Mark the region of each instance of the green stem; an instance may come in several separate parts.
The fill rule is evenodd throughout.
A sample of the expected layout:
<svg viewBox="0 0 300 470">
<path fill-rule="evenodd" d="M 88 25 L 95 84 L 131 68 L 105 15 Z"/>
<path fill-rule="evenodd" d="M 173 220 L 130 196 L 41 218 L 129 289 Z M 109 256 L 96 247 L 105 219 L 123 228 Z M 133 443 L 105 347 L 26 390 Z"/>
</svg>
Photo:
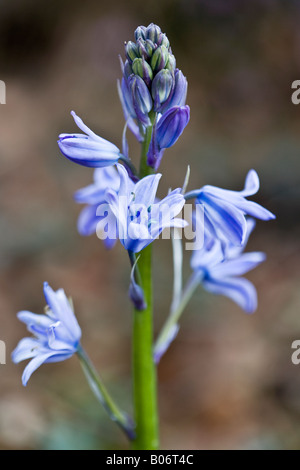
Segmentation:
<svg viewBox="0 0 300 470">
<path fill-rule="evenodd" d="M 125 433 L 130 440 L 135 439 L 134 427 L 133 423 L 130 417 L 125 413 L 120 410 L 111 397 L 108 392 L 90 359 L 84 349 L 80 346 L 77 352 L 80 362 L 88 382 L 92 390 L 97 398 L 107 411 L 111 419 L 117 423 Z"/>
<path fill-rule="evenodd" d="M 134 409 L 136 428 L 136 438 L 132 445 L 134 450 L 155 450 L 159 448 L 158 424 L 156 369 L 153 358 L 153 311 L 152 288 L 152 245 L 150 244 L 140 252 L 138 264 L 140 280 L 143 291 L 146 304 L 146 308 L 141 311 L 134 309 L 133 320 L 133 387 Z M 145 139 L 143 143 L 140 166 L 140 177 L 142 178 L 154 172 L 147 164 L 147 153 L 151 137 L 152 127 L 146 129 Z"/>
</svg>

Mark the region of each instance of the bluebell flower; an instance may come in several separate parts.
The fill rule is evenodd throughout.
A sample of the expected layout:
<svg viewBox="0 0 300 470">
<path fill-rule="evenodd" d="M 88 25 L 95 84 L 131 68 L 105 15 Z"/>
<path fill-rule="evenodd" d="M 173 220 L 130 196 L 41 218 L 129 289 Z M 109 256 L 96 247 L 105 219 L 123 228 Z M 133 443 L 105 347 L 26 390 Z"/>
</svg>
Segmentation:
<svg viewBox="0 0 300 470">
<path fill-rule="evenodd" d="M 117 146 L 106 140 L 100 137 L 90 130 L 76 114 L 73 110 L 71 113 L 77 126 L 85 133 L 83 134 L 60 134 L 59 137 L 58 144 L 62 154 L 70 160 L 81 165 L 89 167 L 104 167 L 113 165 L 120 159 L 120 151 Z"/>
<path fill-rule="evenodd" d="M 147 156 L 147 162 L 149 166 L 156 169 L 158 168 L 165 149 L 174 145 L 182 133 L 189 121 L 190 117 L 190 107 L 186 105 L 184 106 L 175 106 L 171 108 L 163 114 L 159 116 L 156 123 L 154 124 L 151 139 Z"/>
<path fill-rule="evenodd" d="M 246 313 L 253 313 L 257 307 L 257 294 L 254 285 L 248 280 L 240 276 L 255 268 L 258 265 L 265 260 L 265 254 L 261 252 L 256 252 L 242 253 L 244 247 L 235 245 L 229 242 L 224 246 L 221 240 L 211 237 L 207 231 L 204 238 L 204 243 L 202 248 L 194 251 L 191 260 L 191 266 L 193 270 L 206 290 L 212 293 L 227 296 L 239 305 Z M 245 244 L 255 225 L 254 219 L 247 219 L 247 232 Z"/>
<path fill-rule="evenodd" d="M 132 187 L 130 179 L 126 170 L 123 166 L 118 164 L 117 166 L 120 177 L 120 186 L 119 191 L 108 190 L 106 193 L 106 199 L 117 220 L 117 230 L 118 236 L 122 244 L 127 250 L 135 253 L 139 252 L 156 239 L 165 228 L 170 227 L 184 227 L 187 225 L 186 221 L 175 217 L 179 214 L 183 207 L 185 202 L 184 198 L 180 192 L 180 188 L 173 191 L 162 200 L 157 201 L 156 194 L 161 174 L 150 175 L 142 179 Z"/>
<path fill-rule="evenodd" d="M 185 194 L 186 199 L 196 198 L 196 202 L 203 205 L 204 209 L 205 228 L 209 230 L 211 235 L 222 240 L 231 242 L 236 245 L 244 245 L 247 234 L 247 227 L 246 216 L 250 216 L 258 219 L 265 220 L 275 219 L 275 215 L 260 205 L 252 201 L 247 200 L 246 197 L 256 194 L 259 188 L 259 179 L 255 170 L 250 170 L 247 175 L 244 189 L 240 191 L 225 190 L 214 186 L 207 185 L 198 190 L 189 192 Z"/>
<path fill-rule="evenodd" d="M 57 362 L 62 361 L 69 358 L 76 353 L 80 345 L 81 331 L 73 311 L 72 306 L 67 298 L 63 289 L 60 289 L 55 292 L 47 283 L 44 283 L 44 295 L 46 300 L 47 306 L 44 314 L 37 314 L 27 311 L 22 311 L 18 313 L 18 318 L 27 325 L 27 329 L 36 336 L 34 337 L 27 337 L 21 340 L 12 354 L 12 360 L 16 363 L 28 359 L 32 359 L 25 368 L 22 377 L 22 382 L 25 387 L 29 379 L 33 372 L 44 363 Z"/>
</svg>

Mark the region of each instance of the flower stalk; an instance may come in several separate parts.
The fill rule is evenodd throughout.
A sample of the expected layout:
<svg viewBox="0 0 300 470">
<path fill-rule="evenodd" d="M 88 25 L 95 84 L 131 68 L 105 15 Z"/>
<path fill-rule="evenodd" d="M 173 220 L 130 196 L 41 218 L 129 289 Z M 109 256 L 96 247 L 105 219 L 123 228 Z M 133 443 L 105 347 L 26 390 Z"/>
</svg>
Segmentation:
<svg viewBox="0 0 300 470">
<path fill-rule="evenodd" d="M 152 283 L 152 245 L 150 244 L 140 252 L 138 264 L 139 273 L 145 300 L 146 308 L 141 311 L 135 308 L 133 314 L 133 349 L 132 353 L 133 367 L 133 386 L 134 416 L 136 424 L 136 437 L 132 444 L 133 450 L 155 450 L 159 448 L 158 424 L 156 369 L 153 358 L 153 306 Z M 151 137 L 152 129 L 150 125 L 146 131 L 146 135 L 142 147 L 140 170 L 140 177 L 143 177 L 154 172 L 151 168 L 147 166 L 147 152 Z"/>
<path fill-rule="evenodd" d="M 96 397 L 107 411 L 112 421 L 116 422 L 125 433 L 127 437 L 131 440 L 135 439 L 134 424 L 131 419 L 126 413 L 122 412 L 112 399 L 103 383 L 94 366 L 84 349 L 80 347 L 77 352 L 82 368 L 89 384 Z"/>
</svg>

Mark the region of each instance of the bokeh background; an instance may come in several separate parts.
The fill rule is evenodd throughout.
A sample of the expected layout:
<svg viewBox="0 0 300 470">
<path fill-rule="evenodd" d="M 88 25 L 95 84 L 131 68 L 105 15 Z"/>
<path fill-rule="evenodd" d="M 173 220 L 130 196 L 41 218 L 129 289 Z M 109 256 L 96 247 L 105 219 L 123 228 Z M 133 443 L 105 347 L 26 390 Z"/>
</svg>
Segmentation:
<svg viewBox="0 0 300 470">
<path fill-rule="evenodd" d="M 26 332 L 25 326 L 17 321 L 16 312 L 23 309 L 41 313 L 44 305 L 42 284 L 46 279 L 54 289 L 61 287 L 73 298 L 78 318 L 83 330 L 83 343 L 113 395 L 125 409 L 131 410 L 130 348 L 131 330 L 131 311 L 127 296 L 129 268 L 126 254 L 120 245 L 108 253 L 96 236 L 83 238 L 76 232 L 76 221 L 81 207 L 72 200 L 74 191 L 92 181 L 92 170 L 74 165 L 59 154 L 56 141 L 59 133 L 76 131 L 70 112 L 73 108 L 94 131 L 120 146 L 123 118 L 115 82 L 120 76 L 118 54 L 123 54 L 123 41 L 133 39 L 133 31 L 140 24 L 158 23 L 169 38 L 177 63 L 189 80 L 188 103 L 191 107 L 191 121 L 180 140 L 163 156 L 161 194 L 182 184 L 187 165 L 191 164 L 190 188 L 210 184 L 241 190 L 247 170 L 254 167 L 260 175 L 261 189 L 255 199 L 277 214 L 276 222 L 258 223 L 248 249 L 266 251 L 268 260 L 247 276 L 258 287 L 259 309 L 249 317 L 228 299 L 210 295 L 199 288 L 183 317 L 178 337 L 162 360 L 158 370 L 162 449 L 298 449 L 300 445 L 300 368 L 291 363 L 291 343 L 300 337 L 300 225 L 300 108 L 291 102 L 291 83 L 300 78 L 300 5 L 298 0 L 163 0 L 158 2 L 53 0 L 49 3 L 33 0 L 1 0 L 0 29 L 0 79 L 6 81 L 7 103 L 0 106 L 0 336 L 7 346 L 7 365 L 0 365 L 0 449 L 119 449 L 128 446 L 122 434 L 109 420 L 88 388 L 76 357 L 63 363 L 44 365 L 33 375 L 26 389 L 20 383 L 24 364 L 15 365 L 10 362 L 10 353 Z M 155 325 L 156 333 L 168 310 L 172 287 L 171 247 L 167 240 L 155 243 L 154 281 L 155 285 Z M 131 157 L 136 160 L 138 148 L 130 138 Z M 189 274 L 189 253 L 185 257 L 185 276 Z"/>
</svg>

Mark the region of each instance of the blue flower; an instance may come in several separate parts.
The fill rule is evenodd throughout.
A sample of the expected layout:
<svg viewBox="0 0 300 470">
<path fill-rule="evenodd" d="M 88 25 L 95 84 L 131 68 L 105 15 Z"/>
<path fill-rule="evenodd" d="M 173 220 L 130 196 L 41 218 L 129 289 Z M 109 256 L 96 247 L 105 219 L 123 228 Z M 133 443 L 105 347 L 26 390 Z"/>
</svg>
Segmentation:
<svg viewBox="0 0 300 470">
<path fill-rule="evenodd" d="M 254 285 L 249 281 L 239 276 L 241 276 L 254 268 L 265 260 L 265 254 L 261 252 L 242 253 L 243 247 L 227 243 L 224 250 L 224 245 L 220 240 L 213 237 L 206 233 L 204 239 L 204 243 L 202 248 L 194 251 L 191 260 L 191 266 L 195 273 L 199 278 L 204 288 L 208 291 L 215 294 L 220 294 L 229 297 L 248 313 L 253 313 L 257 307 L 257 294 Z M 247 225 L 247 232 L 245 244 L 255 225 L 254 219 L 248 219 L 246 223 Z"/>
<path fill-rule="evenodd" d="M 110 189 L 106 192 L 106 199 L 110 208 L 117 220 L 117 230 L 118 236 L 122 244 L 127 250 L 135 253 L 139 252 L 156 239 L 165 228 L 170 227 L 184 227 L 188 224 L 183 220 L 175 217 L 183 208 L 185 201 L 179 189 L 174 190 L 166 197 L 158 202 L 156 199 L 156 193 L 161 174 L 150 175 L 142 179 L 132 187 L 132 183 L 125 168 L 118 164 L 117 166 L 120 177 L 120 187 L 118 192 Z"/>
<path fill-rule="evenodd" d="M 173 146 L 180 136 L 188 123 L 190 118 L 190 107 L 186 105 L 184 106 L 175 106 L 171 108 L 163 114 L 158 116 L 159 118 L 153 127 L 151 139 L 147 156 L 147 161 L 148 165 L 156 169 L 158 168 L 165 149 Z"/>
<path fill-rule="evenodd" d="M 77 125 L 85 134 L 60 134 L 59 137 L 58 144 L 62 154 L 72 161 L 81 165 L 89 167 L 104 167 L 113 165 L 120 159 L 120 150 L 112 143 L 100 137 L 90 130 L 76 114 L 73 110 L 71 113 Z"/>
<path fill-rule="evenodd" d="M 196 202 L 203 205 L 204 209 L 204 216 L 205 228 L 209 230 L 211 235 L 222 240 L 231 242 L 236 245 L 244 245 L 247 234 L 247 228 L 246 215 L 263 220 L 268 220 L 276 218 L 271 212 L 255 202 L 247 200 L 246 197 L 256 194 L 259 188 L 259 179 L 255 170 L 250 170 L 247 175 L 244 189 L 240 191 L 225 190 L 214 186 L 207 185 L 198 190 L 185 194 L 186 199 L 196 198 Z"/>
<path fill-rule="evenodd" d="M 27 337 L 21 340 L 12 354 L 12 359 L 15 363 L 32 358 L 28 365 L 26 366 L 22 376 L 22 384 L 26 386 L 31 374 L 44 363 L 57 362 L 70 358 L 78 349 L 81 336 L 81 331 L 73 311 L 72 306 L 66 296 L 62 288 L 54 292 L 48 283 L 44 283 L 44 293 L 47 305 L 45 314 L 35 314 L 28 311 L 22 311 L 18 313 L 19 320 L 25 323 L 29 331 L 35 335 L 35 337 Z"/>
</svg>

